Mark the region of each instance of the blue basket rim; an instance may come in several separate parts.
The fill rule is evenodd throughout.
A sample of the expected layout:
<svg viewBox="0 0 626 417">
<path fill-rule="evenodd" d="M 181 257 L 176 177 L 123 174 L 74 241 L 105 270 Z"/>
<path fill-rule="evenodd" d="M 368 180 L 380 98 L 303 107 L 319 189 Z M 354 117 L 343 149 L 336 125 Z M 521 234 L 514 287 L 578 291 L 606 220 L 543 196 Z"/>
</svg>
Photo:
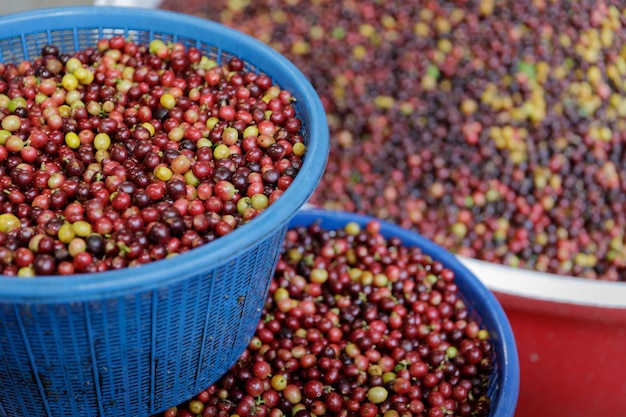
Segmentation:
<svg viewBox="0 0 626 417">
<path fill-rule="evenodd" d="M 416 232 L 372 216 L 339 210 L 329 210 L 309 207 L 299 211 L 290 221 L 289 227 L 304 226 L 312 224 L 320 220 L 323 227 L 325 223 L 334 228 L 354 221 L 363 226 L 374 219 L 381 224 L 381 234 L 386 237 L 398 237 L 407 245 L 420 247 L 425 253 L 454 271 L 461 292 L 466 296 L 471 296 L 472 300 L 478 303 L 473 305 L 487 325 L 494 339 L 494 343 L 499 363 L 497 397 L 492 399 L 490 417 L 512 417 L 518 401 L 520 386 L 520 369 L 518 353 L 513 331 L 507 316 L 494 294 L 467 268 L 452 253 Z"/>
<path fill-rule="evenodd" d="M 276 203 L 271 205 L 249 223 L 220 238 L 173 258 L 161 260 L 137 267 L 122 270 L 61 276 L 41 276 L 30 279 L 0 277 L 0 302 L 45 303 L 76 301 L 83 301 L 90 298 L 114 297 L 120 294 L 152 288 L 179 280 L 181 276 L 205 269 L 207 264 L 219 265 L 237 258 L 236 254 L 252 246 L 282 226 L 308 201 L 324 173 L 329 151 L 329 134 L 325 110 L 317 93 L 303 73 L 290 61 L 274 49 L 253 37 L 219 23 L 202 18 L 171 11 L 109 6 L 78 6 L 47 8 L 0 16 L 0 40 L 29 33 L 84 28 L 96 28 L 142 30 L 163 34 L 159 29 L 137 27 L 137 21 L 144 19 L 151 21 L 158 28 L 158 23 L 183 30 L 187 33 L 195 33 L 198 41 L 198 35 L 202 31 L 220 35 L 219 42 L 227 40 L 246 50 L 253 51 L 265 62 L 250 61 L 253 65 L 262 67 L 264 73 L 280 72 L 280 79 L 274 74 L 269 74 L 278 85 L 290 84 L 290 89 L 302 104 L 308 115 L 307 130 L 307 149 L 301 170 L 290 186 Z M 240 55 L 235 51 L 227 50 L 230 54 L 241 57 L 245 62 L 249 57 Z M 25 32 L 35 22 L 40 23 L 31 31 Z M 211 39 L 203 40 L 211 45 Z M 177 35 L 177 29 L 170 30 Z M 271 63 L 272 71 L 267 70 Z"/>
</svg>

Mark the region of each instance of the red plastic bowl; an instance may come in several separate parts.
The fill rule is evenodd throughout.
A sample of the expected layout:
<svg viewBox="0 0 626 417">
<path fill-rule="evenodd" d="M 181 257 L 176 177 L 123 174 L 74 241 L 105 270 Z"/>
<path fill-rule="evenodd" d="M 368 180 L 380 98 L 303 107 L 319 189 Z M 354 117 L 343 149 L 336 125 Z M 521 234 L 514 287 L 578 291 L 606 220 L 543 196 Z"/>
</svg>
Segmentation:
<svg viewBox="0 0 626 417">
<path fill-rule="evenodd" d="M 520 364 L 520 394 L 515 417 L 565 417 L 626 416 L 626 359 L 624 355 L 626 347 L 626 283 L 586 280 L 582 278 L 564 277 L 503 266 L 467 258 L 458 258 L 494 293 L 504 308 L 513 329 L 518 349 Z"/>
</svg>

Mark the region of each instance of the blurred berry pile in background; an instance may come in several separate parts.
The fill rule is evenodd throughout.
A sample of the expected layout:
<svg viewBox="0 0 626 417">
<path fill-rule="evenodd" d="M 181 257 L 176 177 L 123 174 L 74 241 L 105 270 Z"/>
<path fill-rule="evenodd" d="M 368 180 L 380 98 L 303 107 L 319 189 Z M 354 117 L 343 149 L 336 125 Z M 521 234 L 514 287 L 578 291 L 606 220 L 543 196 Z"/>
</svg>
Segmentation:
<svg viewBox="0 0 626 417">
<path fill-rule="evenodd" d="M 236 28 L 263 41 L 288 57 L 304 72 L 322 97 L 330 122 L 332 149 L 325 177 L 312 201 L 315 205 L 371 214 L 413 229 L 456 253 L 511 266 L 595 279 L 626 280 L 626 170 L 623 165 L 626 137 L 626 32 L 623 28 L 626 18 L 617 1 L 519 0 L 394 1 L 318 0 L 260 0 L 187 1 L 165 0 L 161 7 L 202 16 Z"/>
</svg>

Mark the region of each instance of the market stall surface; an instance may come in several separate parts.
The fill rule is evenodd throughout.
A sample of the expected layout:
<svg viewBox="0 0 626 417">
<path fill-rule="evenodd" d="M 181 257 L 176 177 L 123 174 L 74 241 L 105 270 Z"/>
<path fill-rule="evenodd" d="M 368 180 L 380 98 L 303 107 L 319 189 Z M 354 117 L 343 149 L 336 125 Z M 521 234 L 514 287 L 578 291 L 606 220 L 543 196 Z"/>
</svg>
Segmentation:
<svg viewBox="0 0 626 417">
<path fill-rule="evenodd" d="M 84 6 L 88 5 L 107 6 L 130 6 L 152 8 L 157 7 L 160 2 L 159 0 L 32 0 L 10 1 L 6 0 L 0 2 L 0 15 L 44 8 L 71 6 Z"/>
</svg>

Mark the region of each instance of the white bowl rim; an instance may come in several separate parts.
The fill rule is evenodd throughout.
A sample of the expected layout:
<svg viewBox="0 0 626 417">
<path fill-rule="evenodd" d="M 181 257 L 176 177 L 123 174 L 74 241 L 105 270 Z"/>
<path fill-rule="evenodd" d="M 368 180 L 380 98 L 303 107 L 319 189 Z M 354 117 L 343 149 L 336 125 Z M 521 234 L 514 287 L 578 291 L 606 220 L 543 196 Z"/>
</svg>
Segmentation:
<svg viewBox="0 0 626 417">
<path fill-rule="evenodd" d="M 460 262 L 470 269 L 479 280 L 492 291 L 510 295 L 560 303 L 607 308 L 626 309 L 626 282 L 615 282 L 603 280 L 593 280 L 568 276 L 563 276 L 507 266 L 457 255 Z"/>
</svg>

